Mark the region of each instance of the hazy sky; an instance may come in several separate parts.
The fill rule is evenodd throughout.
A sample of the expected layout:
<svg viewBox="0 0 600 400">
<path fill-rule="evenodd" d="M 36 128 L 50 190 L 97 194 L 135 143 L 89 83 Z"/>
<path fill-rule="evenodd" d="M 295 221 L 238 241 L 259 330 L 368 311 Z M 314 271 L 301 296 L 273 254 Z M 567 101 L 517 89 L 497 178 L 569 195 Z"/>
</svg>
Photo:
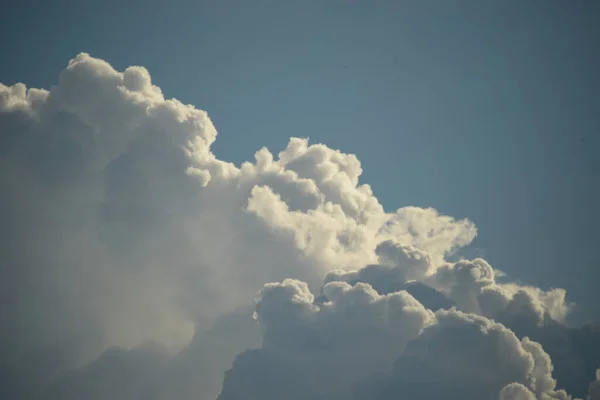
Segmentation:
<svg viewBox="0 0 600 400">
<path fill-rule="evenodd" d="M 199 331 L 184 324 L 201 317 L 211 321 L 246 303 L 243 299 L 269 282 L 295 277 L 320 286 L 325 270 L 387 263 L 407 269 L 398 280 L 415 279 L 445 295 L 463 311 L 498 318 L 521 337 L 526 328 L 487 309 L 500 292 L 486 291 L 489 303 L 473 303 L 459 270 L 477 271 L 472 285 L 496 285 L 491 267 L 506 273 L 509 281 L 546 290 L 563 287 L 577 306 L 569 316 L 574 323 L 599 318 L 600 243 L 600 157 L 600 3 L 593 1 L 400 0 L 396 1 L 104 1 L 8 2 L 0 11 L 0 83 L 53 90 L 51 97 L 37 93 L 28 98 L 17 88 L 0 97 L 0 152 L 4 173 L 0 179 L 12 191 L 0 204 L 7 221 L 0 233 L 5 291 L 7 319 L 15 328 L 0 339 L 23 338 L 22 329 L 34 332 L 20 343 L 31 361 L 45 359 L 30 348 L 51 348 L 66 367 L 90 360 L 108 345 L 135 346 L 147 331 L 153 340 L 178 343 Z M 294 347 L 281 334 L 307 315 L 338 315 L 313 305 L 311 291 L 294 280 L 261 291 L 256 316 L 265 327 L 262 349 L 234 368 L 229 387 L 236 387 L 269 346 Z M 417 330 L 435 320 L 439 330 L 457 324 L 489 326 L 487 321 L 443 313 L 434 317 L 409 299 L 388 298 L 389 291 L 379 287 L 382 271 L 341 275 L 327 294 L 335 305 L 354 295 L 420 310 L 410 318 Z M 561 321 L 565 313 L 559 291 L 547 296 L 530 288 L 542 314 Z M 375 200 L 389 213 L 406 206 L 431 207 L 455 220 L 412 209 L 399 212 L 391 229 L 382 236 L 372 228 L 392 214 L 383 214 Z M 310 243 L 315 238 L 327 244 L 323 226 L 345 233 L 338 254 Z M 441 267 L 449 248 L 467 245 L 457 253 L 468 259 L 480 257 L 487 261 Z M 264 146 L 274 155 L 287 148 L 277 166 L 298 175 L 269 176 L 270 154 L 253 155 Z M 12 361 L 0 362 L 0 381 L 16 365 L 34 375 L 16 349 Z M 344 219 L 327 208 L 323 215 L 303 214 L 324 199 L 342 207 Z M 272 301 L 284 304 L 293 297 L 294 307 L 306 307 L 305 314 L 280 314 L 269 307 Z M 370 184 L 377 199 L 356 186 L 357 162 L 330 149 L 357 155 L 362 167 L 360 182 Z M 65 328 L 44 330 L 54 304 L 64 313 Z M 441 336 L 429 329 L 406 354 L 416 354 Z M 327 168 L 337 168 L 346 175 L 332 187 L 318 180 Z M 217 141 L 204 115 L 163 100 L 173 98 L 207 112 L 218 133 Z M 174 150 L 198 136 L 192 162 Z M 493 394 L 518 377 L 494 369 L 499 379 Z M 143 69 L 117 75 L 130 66 L 144 66 L 165 98 L 152 88 Z M 235 169 L 222 162 L 256 162 L 256 169 Z M 307 150 L 290 136 L 329 146 Z M 380 294 L 341 285 L 365 281 Z M 39 265 L 36 274 L 12 271 L 13 266 Z M 435 230 L 436 244 L 422 244 L 428 229 Z M 280 194 L 295 214 L 282 209 L 272 194 Z M 183 172 L 188 166 L 202 185 L 191 184 Z M 73 152 L 72 132 L 87 144 Z M 381 398 L 407 388 L 403 382 L 381 394 Z M 240 348 L 218 360 L 227 360 L 250 344 L 239 338 Z M 311 330 L 350 329 L 344 326 L 311 326 Z M 69 290 L 55 294 L 45 279 Z M 94 296 L 111 301 L 94 309 Z M 235 390 L 223 393 L 222 400 L 237 399 Z M 136 114 L 141 103 L 155 111 Z M 75 347 L 67 333 L 84 340 Z M 245 206 L 255 218 L 236 213 Z M 174 262 L 171 276 L 161 268 Z M 30 301 L 27 290 L 42 294 Z M 408 343 L 417 334 L 403 331 Z M 24 115 L 15 104 L 28 104 Z M 581 381 L 588 382 L 591 363 Z M 197 263 L 208 278 L 192 268 Z M 73 301 L 84 293 L 90 300 Z M 412 390 L 424 397 L 436 395 Z"/>
</svg>

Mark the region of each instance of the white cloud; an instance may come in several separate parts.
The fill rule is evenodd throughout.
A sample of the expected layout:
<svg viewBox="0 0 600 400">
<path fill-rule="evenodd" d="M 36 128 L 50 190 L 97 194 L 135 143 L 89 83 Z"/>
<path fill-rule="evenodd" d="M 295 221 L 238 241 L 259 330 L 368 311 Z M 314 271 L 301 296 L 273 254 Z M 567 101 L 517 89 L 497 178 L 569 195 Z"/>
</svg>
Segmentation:
<svg viewBox="0 0 600 400">
<path fill-rule="evenodd" d="M 376 371 L 390 372 L 393 361 L 400 357 L 407 342 L 437 319 L 414 296 L 446 296 L 464 311 L 505 319 L 515 315 L 542 322 L 546 316 L 561 321 L 568 312 L 564 290 L 542 291 L 537 288 L 495 281 L 494 270 L 482 259 L 448 264 L 446 257 L 472 241 L 478 232 L 472 222 L 438 214 L 437 210 L 407 207 L 386 213 L 369 186 L 358 181 L 363 170 L 357 157 L 302 138 L 291 138 L 286 148 L 276 156 L 264 147 L 255 153 L 255 160 L 238 166 L 217 158 L 210 150 L 218 134 L 206 112 L 172 99 L 166 99 L 144 67 L 130 67 L 121 73 L 106 62 L 83 53 L 70 61 L 51 90 L 0 85 L 0 184 L 6 195 L 0 198 L 0 342 L 9 344 L 0 365 L 1 394 L 17 399 L 35 395 L 28 390 L 54 380 L 66 370 L 96 360 L 62 383 L 76 386 L 84 398 L 94 389 L 79 382 L 90 374 L 117 390 L 105 395 L 112 398 L 147 393 L 145 383 L 130 388 L 131 381 L 111 386 L 102 364 L 149 352 L 142 344 L 151 339 L 170 354 L 158 357 L 160 379 L 147 377 L 153 369 L 131 372 L 133 382 L 152 380 L 152 391 L 168 398 L 212 398 L 221 384 L 216 381 L 236 353 L 256 344 L 250 322 L 210 328 L 238 308 L 247 306 L 265 282 L 281 282 L 264 287 L 256 311 L 264 330 L 262 350 L 241 355 L 232 373 L 252 368 L 255 361 L 283 360 L 301 373 L 314 374 L 319 370 L 323 390 L 333 390 L 366 379 Z M 304 354 L 302 346 L 314 346 L 320 340 L 331 349 L 320 354 Z M 115 358 L 95 358 L 106 349 L 116 346 L 128 349 Z M 505 396 L 525 395 L 521 387 L 505 388 Z M 238 334 L 229 346 L 222 341 L 233 328 Z M 548 374 L 548 365 L 543 356 L 533 364 L 544 366 L 539 374 Z M 321 288 L 327 302 L 312 297 Z M 272 346 L 292 352 L 267 351 Z M 299 379 L 290 373 L 284 379 Z"/>
</svg>

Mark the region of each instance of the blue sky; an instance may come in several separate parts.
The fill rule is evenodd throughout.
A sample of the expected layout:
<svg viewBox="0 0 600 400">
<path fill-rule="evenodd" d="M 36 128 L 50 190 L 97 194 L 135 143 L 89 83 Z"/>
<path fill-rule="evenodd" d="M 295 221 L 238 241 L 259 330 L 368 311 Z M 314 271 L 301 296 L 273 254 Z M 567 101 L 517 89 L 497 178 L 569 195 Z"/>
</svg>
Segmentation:
<svg viewBox="0 0 600 400">
<path fill-rule="evenodd" d="M 70 58 L 83 51 L 104 59 L 120 70 L 130 65 L 144 65 L 165 94 L 208 111 L 220 134 L 213 150 L 220 158 L 240 163 L 264 145 L 278 153 L 292 136 L 302 136 L 357 155 L 363 164 L 363 182 L 371 184 L 379 200 L 389 211 L 405 205 L 431 206 L 449 215 L 473 220 L 480 234 L 465 256 L 484 256 L 493 266 L 526 283 L 534 283 L 542 288 L 565 287 L 571 299 L 598 316 L 596 289 L 592 283 L 600 281 L 598 190 L 600 134 L 600 4 L 592 1 L 331 1 L 268 1 L 76 2 L 25 2 L 5 7 L 0 14 L 1 82 L 9 84 L 21 81 L 32 87 L 51 87 Z"/>
</svg>

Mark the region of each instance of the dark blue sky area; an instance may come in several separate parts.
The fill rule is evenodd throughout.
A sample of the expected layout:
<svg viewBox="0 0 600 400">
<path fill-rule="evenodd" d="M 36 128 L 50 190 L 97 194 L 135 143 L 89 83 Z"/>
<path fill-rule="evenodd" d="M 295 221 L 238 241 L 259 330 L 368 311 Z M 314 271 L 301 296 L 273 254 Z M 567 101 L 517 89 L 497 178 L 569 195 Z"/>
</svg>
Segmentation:
<svg viewBox="0 0 600 400">
<path fill-rule="evenodd" d="M 545 287 L 565 287 L 573 299 L 598 316 L 600 269 L 599 243 L 600 105 L 600 2 L 552 0 L 508 1 L 457 0 L 367 1 L 214 1 L 198 1 L 4 2 L 0 14 L 0 81 L 9 84 L 21 81 L 33 87 L 51 87 L 70 58 L 82 51 L 107 60 L 119 70 L 131 65 L 145 65 L 166 95 L 207 110 L 221 133 L 213 150 L 220 158 L 242 162 L 263 145 L 278 153 L 291 136 L 309 136 L 311 140 L 357 154 L 364 166 L 363 182 L 369 183 L 388 211 L 405 205 L 430 206 L 455 217 L 468 217 L 478 225 L 480 235 L 466 256 L 481 255 L 514 278 Z"/>
</svg>

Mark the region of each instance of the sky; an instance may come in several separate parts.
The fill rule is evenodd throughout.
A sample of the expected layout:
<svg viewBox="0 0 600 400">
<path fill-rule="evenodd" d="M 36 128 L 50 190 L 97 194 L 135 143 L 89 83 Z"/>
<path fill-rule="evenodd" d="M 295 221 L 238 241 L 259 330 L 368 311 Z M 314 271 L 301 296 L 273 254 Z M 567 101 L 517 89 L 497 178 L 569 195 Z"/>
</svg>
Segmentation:
<svg viewBox="0 0 600 400">
<path fill-rule="evenodd" d="M 596 281 L 600 282 L 598 191 L 600 112 L 600 5 L 583 1 L 328 1 L 16 2 L 4 4 L 0 19 L 2 106 L 0 121 L 5 196 L 2 227 L 4 327 L 3 339 L 16 343 L 0 366 L 0 377 L 16 383 L 13 394 L 35 382 L 57 382 L 43 399 L 91 398 L 77 376 L 107 379 L 101 367 L 124 356 L 132 376 L 144 380 L 170 369 L 181 381 L 162 377 L 163 386 L 150 388 L 154 396 L 201 396 L 189 377 L 200 374 L 207 399 L 223 387 L 220 399 L 255 398 L 294 398 L 285 388 L 301 386 L 298 376 L 321 383 L 311 391 L 350 399 L 362 390 L 381 400 L 403 393 L 429 398 L 445 392 L 463 399 L 503 392 L 504 399 L 557 398 L 538 348 L 523 337 L 542 342 L 560 376 L 570 369 L 544 340 L 561 329 L 549 323 L 568 323 L 571 346 L 584 346 L 579 325 L 600 318 Z M 510 361 L 523 367 L 505 370 L 488 363 L 494 382 L 465 393 L 439 379 L 439 392 L 425 392 L 413 383 L 442 373 L 435 369 L 449 361 L 424 351 L 464 333 L 478 343 L 517 347 Z M 344 307 L 355 307 L 367 317 L 400 306 L 398 326 L 389 321 L 375 338 L 364 336 L 361 326 L 375 323 L 371 318 L 344 321 Z M 596 367 L 576 357 L 583 376 L 558 386 L 583 397 Z M 290 376 L 281 376 L 279 388 L 266 388 L 257 371 L 276 372 L 270 363 L 290 365 Z M 349 338 L 333 349 L 304 355 L 307 346 L 320 348 L 323 332 Z M 97 399 L 146 397 L 130 387 L 112 384 L 120 393 L 96 393 Z M 385 384 L 364 377 L 394 362 L 383 355 L 399 358 Z M 426 287 L 459 309 L 436 311 Z M 407 384 L 403 357 L 424 360 Z M 49 375 L 47 364 L 64 371 L 80 368 L 68 378 Z M 14 84 L 51 91 L 27 95 Z M 372 354 L 348 356 L 359 343 Z M 166 348 L 138 347 L 148 338 Z M 113 345 L 133 350 L 104 354 Z M 525 312 L 535 326 L 524 324 L 518 311 Z M 253 331 L 252 308 L 262 332 Z M 319 290 L 330 301 L 319 305 Z M 471 353 L 472 366 L 484 362 Z M 292 394 L 311 399 L 312 392 Z"/>
</svg>

